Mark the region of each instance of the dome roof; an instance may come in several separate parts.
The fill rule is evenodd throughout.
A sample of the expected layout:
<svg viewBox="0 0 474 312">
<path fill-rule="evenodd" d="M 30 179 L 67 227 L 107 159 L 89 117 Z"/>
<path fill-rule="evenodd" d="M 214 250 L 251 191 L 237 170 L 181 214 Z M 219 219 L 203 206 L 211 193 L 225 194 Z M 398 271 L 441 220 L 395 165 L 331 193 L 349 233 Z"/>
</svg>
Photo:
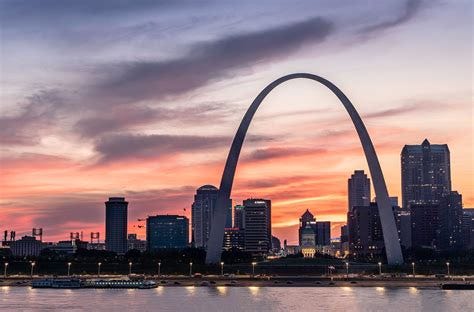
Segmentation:
<svg viewBox="0 0 474 312">
<path fill-rule="evenodd" d="M 199 186 L 198 191 L 216 190 L 218 190 L 215 186 L 211 185 L 204 185 L 200 187 Z"/>
</svg>

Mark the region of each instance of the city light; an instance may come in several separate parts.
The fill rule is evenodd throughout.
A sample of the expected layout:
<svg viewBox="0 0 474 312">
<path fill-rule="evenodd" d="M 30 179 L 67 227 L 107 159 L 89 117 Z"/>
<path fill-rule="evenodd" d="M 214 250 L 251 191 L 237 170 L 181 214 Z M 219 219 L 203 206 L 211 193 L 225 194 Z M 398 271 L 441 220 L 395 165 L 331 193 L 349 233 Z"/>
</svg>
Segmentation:
<svg viewBox="0 0 474 312">
<path fill-rule="evenodd" d="M 7 278 L 7 269 L 9 264 L 10 263 L 6 262 L 4 264 L 4 278 Z"/>
</svg>

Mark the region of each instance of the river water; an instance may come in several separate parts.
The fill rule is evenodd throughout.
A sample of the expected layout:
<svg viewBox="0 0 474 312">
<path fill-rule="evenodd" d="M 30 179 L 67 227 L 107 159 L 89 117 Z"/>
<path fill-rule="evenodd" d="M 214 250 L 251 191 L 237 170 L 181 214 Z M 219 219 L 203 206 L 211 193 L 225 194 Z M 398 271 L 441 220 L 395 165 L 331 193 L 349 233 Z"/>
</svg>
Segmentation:
<svg viewBox="0 0 474 312">
<path fill-rule="evenodd" d="M 144 290 L 94 289 L 61 290 L 51 289 L 32 289 L 28 287 L 0 287 L 0 311 L 117 311 L 121 312 L 132 311 L 259 311 L 395 311 L 400 312 L 423 311 L 474 311 L 474 292 L 467 290 L 461 291 L 430 289 L 406 288 L 360 287 L 218 287 L 214 288 L 202 287 L 162 287 Z"/>
</svg>

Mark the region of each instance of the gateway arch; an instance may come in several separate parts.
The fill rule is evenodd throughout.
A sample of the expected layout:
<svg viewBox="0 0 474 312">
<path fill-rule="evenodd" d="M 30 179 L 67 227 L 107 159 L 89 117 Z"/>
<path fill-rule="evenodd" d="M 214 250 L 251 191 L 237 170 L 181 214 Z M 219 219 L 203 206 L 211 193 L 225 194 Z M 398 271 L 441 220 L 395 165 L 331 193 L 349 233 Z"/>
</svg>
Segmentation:
<svg viewBox="0 0 474 312">
<path fill-rule="evenodd" d="M 341 90 L 329 81 L 319 76 L 307 73 L 294 73 L 282 77 L 276 80 L 271 83 L 261 91 L 250 106 L 243 118 L 232 143 L 221 179 L 216 206 L 212 222 L 210 236 L 208 242 L 206 261 L 208 264 L 220 262 L 223 242 L 224 230 L 226 215 L 226 209 L 231 193 L 236 168 L 243 143 L 249 126 L 252 119 L 258 108 L 266 96 L 277 86 L 289 80 L 302 78 L 313 80 L 322 84 L 328 88 L 336 95 L 343 105 L 348 113 L 354 125 L 362 145 L 365 156 L 367 160 L 375 191 L 382 228 L 388 264 L 393 265 L 398 265 L 403 263 L 403 257 L 400 246 L 399 239 L 391 204 L 383 174 L 374 147 L 364 124 L 358 113 L 350 101 Z"/>
</svg>

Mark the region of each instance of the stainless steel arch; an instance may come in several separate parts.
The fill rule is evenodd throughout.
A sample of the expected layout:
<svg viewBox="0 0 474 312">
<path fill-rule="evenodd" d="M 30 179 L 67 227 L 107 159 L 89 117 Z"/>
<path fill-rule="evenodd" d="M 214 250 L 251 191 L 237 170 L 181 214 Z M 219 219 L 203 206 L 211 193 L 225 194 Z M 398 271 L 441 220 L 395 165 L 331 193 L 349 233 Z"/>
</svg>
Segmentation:
<svg viewBox="0 0 474 312">
<path fill-rule="evenodd" d="M 375 190 L 381 222 L 388 264 L 392 265 L 403 264 L 403 259 L 398 234 L 386 185 L 380 165 L 374 147 L 364 124 L 356 110 L 350 101 L 341 90 L 329 81 L 319 76 L 307 73 L 294 73 L 282 77 L 274 81 L 261 91 L 250 106 L 242 120 L 232 143 L 227 159 L 220 185 L 216 207 L 213 218 L 212 223 L 206 258 L 206 263 L 218 263 L 221 257 L 226 211 L 226 205 L 230 197 L 236 168 L 244 139 L 251 121 L 254 115 L 264 98 L 276 87 L 286 81 L 299 78 L 314 80 L 322 84 L 331 90 L 338 98 L 344 106 L 348 113 L 355 127 L 361 142 L 367 161 Z"/>
</svg>

